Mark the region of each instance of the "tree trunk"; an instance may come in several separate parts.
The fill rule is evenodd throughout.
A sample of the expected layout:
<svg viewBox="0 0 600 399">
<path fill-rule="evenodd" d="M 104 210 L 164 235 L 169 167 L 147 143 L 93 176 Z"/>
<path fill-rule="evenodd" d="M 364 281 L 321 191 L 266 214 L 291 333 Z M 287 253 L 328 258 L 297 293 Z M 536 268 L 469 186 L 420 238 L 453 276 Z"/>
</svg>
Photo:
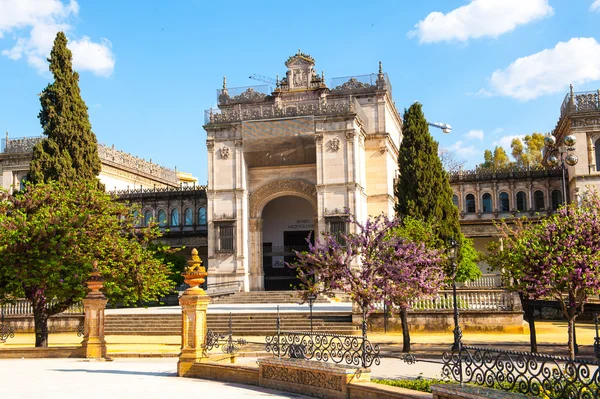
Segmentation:
<svg viewBox="0 0 600 399">
<path fill-rule="evenodd" d="M 34 320 L 35 336 L 35 347 L 48 347 L 48 314 L 47 310 L 44 305 L 46 303 L 42 301 L 33 303 Z"/>
<path fill-rule="evenodd" d="M 529 325 L 530 335 L 530 351 L 537 354 L 537 341 L 535 325 L 534 314 L 534 309 L 531 303 L 529 298 L 525 296 L 520 292 L 519 295 L 525 315 L 525 318 Z"/>
<path fill-rule="evenodd" d="M 568 321 L 568 343 L 569 355 L 570 359 L 575 359 L 575 351 L 573 335 L 574 335 L 574 318 L 570 318 Z"/>
<path fill-rule="evenodd" d="M 411 347 L 409 329 L 407 318 L 407 310 L 405 307 L 401 307 L 400 312 L 401 323 L 403 339 L 403 352 L 410 352 Z"/>
</svg>

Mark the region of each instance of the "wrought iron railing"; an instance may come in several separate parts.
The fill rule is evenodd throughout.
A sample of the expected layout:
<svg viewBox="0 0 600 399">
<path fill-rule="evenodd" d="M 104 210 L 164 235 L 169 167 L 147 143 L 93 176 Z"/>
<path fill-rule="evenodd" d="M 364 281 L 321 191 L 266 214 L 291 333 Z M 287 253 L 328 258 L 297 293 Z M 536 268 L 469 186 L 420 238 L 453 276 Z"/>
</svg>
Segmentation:
<svg viewBox="0 0 600 399">
<path fill-rule="evenodd" d="M 6 341 L 6 339 L 10 338 L 14 338 L 15 332 L 14 327 L 11 326 L 6 323 L 3 309 L 0 309 L 0 343 Z"/>
<path fill-rule="evenodd" d="M 357 336 L 334 334 L 326 334 L 307 332 L 301 332 L 281 331 L 281 324 L 278 305 L 277 310 L 277 331 L 275 335 L 265 337 L 266 344 L 265 349 L 267 353 L 271 353 L 279 358 L 284 357 L 296 358 L 326 362 L 340 363 L 367 368 L 373 364 L 380 365 L 380 350 L 378 344 L 373 344 L 367 339 L 366 328 L 366 317 L 363 318 L 362 336 Z"/>
<path fill-rule="evenodd" d="M 568 112 L 580 112 L 591 111 L 600 109 L 600 89 L 595 91 L 569 93 L 566 95 L 561 106 L 560 114 L 561 118 Z M 571 95 L 573 97 L 571 103 Z"/>
<path fill-rule="evenodd" d="M 471 346 L 462 346 L 457 350 L 443 355 L 442 375 L 461 383 L 470 383 L 497 389 L 539 396 L 543 395 L 549 398 L 590 399 L 600 397 L 600 374 L 597 362 L 581 359 L 573 360 L 569 358 L 532 353 L 483 348 Z"/>
<path fill-rule="evenodd" d="M 242 338 L 234 339 L 232 332 L 232 314 L 230 311 L 228 325 L 228 333 L 220 333 L 214 332 L 210 329 L 207 330 L 204 348 L 206 352 L 219 347 L 223 353 L 231 355 L 237 353 L 241 347 L 247 344 L 246 340 Z"/>
</svg>

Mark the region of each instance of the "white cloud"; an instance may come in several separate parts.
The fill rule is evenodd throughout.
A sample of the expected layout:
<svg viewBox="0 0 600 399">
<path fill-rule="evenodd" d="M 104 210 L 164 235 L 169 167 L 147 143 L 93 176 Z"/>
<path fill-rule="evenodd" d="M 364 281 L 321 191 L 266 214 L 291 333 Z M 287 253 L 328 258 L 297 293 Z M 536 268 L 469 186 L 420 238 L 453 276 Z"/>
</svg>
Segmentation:
<svg viewBox="0 0 600 399">
<path fill-rule="evenodd" d="M 475 146 L 471 146 L 467 145 L 462 141 L 457 141 L 446 149 L 454 153 L 459 157 L 466 160 L 475 155 L 478 151 Z"/>
<path fill-rule="evenodd" d="M 590 11 L 600 11 L 600 0 L 596 0 L 591 4 L 590 9 Z"/>
<path fill-rule="evenodd" d="M 495 134 L 496 134 L 500 133 L 504 131 L 504 128 L 498 127 L 500 128 L 495 128 L 492 133 Z"/>
<path fill-rule="evenodd" d="M 57 32 L 62 31 L 68 34 L 73 28 L 69 21 L 79 13 L 79 4 L 74 0 L 66 4 L 59 0 L 0 0 L 0 38 L 5 37 L 4 33 L 13 32 L 17 41 L 12 48 L 3 50 L 1 54 L 13 60 L 25 59 L 28 64 L 40 72 L 48 71 L 47 59 Z M 114 69 L 115 58 L 108 40 L 104 39 L 99 43 L 92 42 L 89 37 L 85 36 L 78 40 L 71 39 L 68 45 L 73 54 L 73 64 L 75 69 L 79 71 L 89 71 L 97 75 L 104 76 L 110 75 Z"/>
<path fill-rule="evenodd" d="M 465 138 L 474 139 L 483 140 L 484 136 L 484 134 L 483 130 L 476 129 L 478 130 L 471 130 L 467 132 L 464 136 Z"/>
<path fill-rule="evenodd" d="M 559 42 L 553 49 L 546 49 L 535 54 L 517 59 L 504 70 L 496 70 L 489 80 L 495 94 L 516 98 L 523 101 L 531 100 L 543 95 L 562 91 L 570 83 L 579 84 L 600 79 L 600 44 L 593 38 L 574 38 L 566 42 Z"/>
<path fill-rule="evenodd" d="M 525 135 L 507 135 L 493 142 L 492 143 L 493 146 L 499 146 L 503 147 L 506 151 L 510 153 L 511 149 L 511 143 L 513 139 L 518 138 L 522 140 L 524 139 Z"/>
<path fill-rule="evenodd" d="M 441 12 L 431 12 L 426 18 L 415 25 L 415 30 L 409 32 L 409 36 L 417 36 L 420 43 L 431 43 L 445 41 L 466 41 L 471 38 L 490 37 L 497 37 L 516 28 L 516 27 L 554 14 L 553 8 L 548 4 L 548 0 L 472 0 L 469 4 L 459 7 L 445 14 Z"/>
</svg>

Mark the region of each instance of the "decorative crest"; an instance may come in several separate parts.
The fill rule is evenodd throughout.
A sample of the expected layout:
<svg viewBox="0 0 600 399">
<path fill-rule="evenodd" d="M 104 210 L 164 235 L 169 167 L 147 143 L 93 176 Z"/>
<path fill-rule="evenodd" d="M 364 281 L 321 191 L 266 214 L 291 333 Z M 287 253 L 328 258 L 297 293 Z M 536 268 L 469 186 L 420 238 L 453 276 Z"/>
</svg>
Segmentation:
<svg viewBox="0 0 600 399">
<path fill-rule="evenodd" d="M 290 64 L 297 59 L 301 59 L 313 65 L 315 64 L 315 61 L 313 57 L 308 54 L 304 53 L 299 49 L 298 48 L 298 52 L 294 55 L 289 57 L 287 61 L 286 60 L 285 65 L 289 67 L 289 63 Z"/>
</svg>

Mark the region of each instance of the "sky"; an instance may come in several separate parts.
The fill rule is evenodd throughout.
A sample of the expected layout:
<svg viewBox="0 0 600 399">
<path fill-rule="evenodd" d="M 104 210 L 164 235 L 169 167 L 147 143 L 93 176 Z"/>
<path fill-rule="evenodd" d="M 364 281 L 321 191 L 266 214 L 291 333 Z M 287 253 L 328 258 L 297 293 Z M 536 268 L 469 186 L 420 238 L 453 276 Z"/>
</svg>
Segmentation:
<svg viewBox="0 0 600 399">
<path fill-rule="evenodd" d="M 325 1 L 288 2 L 232 0 L 219 2 L 194 0 L 163 1 L 79 0 L 0 0 L 0 131 L 8 131 L 10 137 L 39 136 L 42 132 L 37 116 L 40 108 L 38 95 L 52 79 L 46 60 L 57 31 L 65 31 L 73 54 L 73 66 L 80 74 L 81 95 L 89 108 L 90 121 L 99 142 L 177 170 L 192 173 L 203 184 L 207 179 L 206 133 L 203 128 L 204 110 L 216 106 L 216 90 L 221 87 L 223 76 L 227 76 L 228 87 L 254 86 L 264 83 L 248 79 L 248 75 L 284 76 L 286 59 L 301 49 L 315 58 L 317 71 L 324 71 L 327 82 L 330 78 L 377 73 L 379 60 L 392 83 L 394 100 L 400 112 L 416 101 L 421 102 L 428 121 L 452 124 L 453 132 L 447 135 L 434 128 L 431 132 L 441 145 L 470 168 L 482 162 L 484 150 L 500 144 L 509 151 L 511 139 L 535 132 L 550 132 L 557 122 L 562 101 L 573 83 L 575 92 L 600 90 L 600 0 L 529 0 Z"/>
</svg>

